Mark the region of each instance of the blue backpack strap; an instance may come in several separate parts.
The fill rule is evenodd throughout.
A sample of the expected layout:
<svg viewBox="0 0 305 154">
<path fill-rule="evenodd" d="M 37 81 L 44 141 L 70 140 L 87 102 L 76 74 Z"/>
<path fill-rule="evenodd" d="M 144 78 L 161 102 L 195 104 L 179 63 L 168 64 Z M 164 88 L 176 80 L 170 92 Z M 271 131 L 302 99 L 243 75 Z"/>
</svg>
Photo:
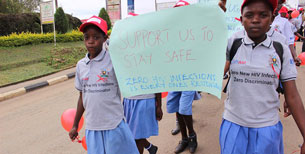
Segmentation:
<svg viewBox="0 0 305 154">
<path fill-rule="evenodd" d="M 242 38 L 237 38 L 239 39 L 235 39 L 230 50 L 230 64 L 233 59 L 239 47 L 241 46 L 242 42 Z M 223 90 L 224 93 L 228 92 L 227 91 L 227 87 L 230 80 L 230 75 L 228 79 L 228 80 Z"/>
</svg>

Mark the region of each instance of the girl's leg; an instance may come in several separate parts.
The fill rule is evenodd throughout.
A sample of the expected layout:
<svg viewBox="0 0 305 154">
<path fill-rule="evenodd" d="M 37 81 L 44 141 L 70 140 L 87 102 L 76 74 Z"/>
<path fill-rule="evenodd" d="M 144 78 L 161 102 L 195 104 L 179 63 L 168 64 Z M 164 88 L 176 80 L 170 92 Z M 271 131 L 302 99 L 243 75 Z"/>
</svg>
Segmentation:
<svg viewBox="0 0 305 154">
<path fill-rule="evenodd" d="M 144 140 L 146 139 L 139 139 L 135 140 L 136 142 L 136 144 L 140 154 L 143 154 L 145 141 Z"/>
<path fill-rule="evenodd" d="M 185 123 L 188 130 L 189 137 L 190 136 L 195 135 L 195 132 L 193 128 L 193 122 L 192 115 L 182 115 Z"/>
<path fill-rule="evenodd" d="M 179 125 L 177 113 L 176 114 L 176 128 L 171 131 L 171 134 L 174 135 L 178 134 L 180 131 L 180 126 Z"/>
<path fill-rule="evenodd" d="M 184 119 L 184 115 L 182 115 L 177 112 L 177 114 L 176 112 L 177 117 L 181 132 L 182 140 L 185 139 L 189 138 L 187 136 L 186 124 Z"/>
<path fill-rule="evenodd" d="M 148 141 L 147 139 L 139 139 L 135 141 L 137 142 L 136 143 L 140 154 L 143 154 L 144 148 L 148 150 L 150 154 L 156 154 L 156 153 L 158 149 L 158 147 L 153 145 L 149 142 Z"/>
<path fill-rule="evenodd" d="M 188 140 L 189 148 L 191 149 L 189 149 L 191 153 L 194 153 L 196 150 L 198 145 L 197 140 L 196 134 L 193 128 L 193 122 L 192 115 L 183 115 L 184 120 L 188 130 L 189 135 Z"/>
<path fill-rule="evenodd" d="M 179 143 L 175 150 L 175 153 L 180 153 L 182 152 L 187 148 L 188 144 L 188 140 L 186 126 L 185 121 L 183 117 L 183 115 L 182 115 L 177 112 L 177 116 L 180 127 L 180 131 L 181 133 L 182 139 Z"/>
</svg>

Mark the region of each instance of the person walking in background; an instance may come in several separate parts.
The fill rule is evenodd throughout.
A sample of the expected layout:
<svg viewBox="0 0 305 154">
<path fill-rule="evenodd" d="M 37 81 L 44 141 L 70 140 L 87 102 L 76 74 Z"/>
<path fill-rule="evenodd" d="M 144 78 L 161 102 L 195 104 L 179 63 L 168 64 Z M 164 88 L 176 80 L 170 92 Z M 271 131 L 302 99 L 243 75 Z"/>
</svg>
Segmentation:
<svg viewBox="0 0 305 154">
<path fill-rule="evenodd" d="M 134 137 L 140 154 L 144 154 L 143 153 L 144 148 L 148 150 L 150 154 L 156 154 L 158 149 L 158 147 L 150 143 L 147 139 L 151 136 L 158 136 L 159 129 L 158 124 L 158 120 L 159 122 L 162 118 L 163 114 L 161 107 L 161 93 L 156 93 L 158 94 L 147 94 L 135 96 L 123 99 L 124 111 L 124 115 Z"/>
</svg>

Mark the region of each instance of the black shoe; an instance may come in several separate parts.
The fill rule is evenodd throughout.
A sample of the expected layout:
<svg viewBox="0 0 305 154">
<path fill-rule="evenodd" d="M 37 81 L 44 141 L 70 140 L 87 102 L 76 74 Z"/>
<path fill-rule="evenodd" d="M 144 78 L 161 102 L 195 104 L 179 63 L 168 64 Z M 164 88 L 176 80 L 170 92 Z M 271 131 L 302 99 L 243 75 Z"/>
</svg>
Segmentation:
<svg viewBox="0 0 305 154">
<path fill-rule="evenodd" d="M 176 124 L 176 128 L 171 131 L 171 134 L 174 135 L 178 134 L 180 131 L 180 127 L 178 121 Z"/>
<path fill-rule="evenodd" d="M 189 143 L 188 140 L 183 140 L 179 141 L 179 143 L 175 150 L 175 153 L 180 153 L 184 151 L 188 146 Z"/>
<path fill-rule="evenodd" d="M 190 153 L 194 153 L 196 151 L 198 143 L 197 144 L 197 139 L 196 134 L 192 136 L 189 136 L 188 140 L 189 138 L 189 147 Z"/>
<path fill-rule="evenodd" d="M 158 147 L 154 145 L 151 144 L 151 148 L 148 149 L 149 153 L 150 154 L 156 154 L 158 150 Z"/>
</svg>

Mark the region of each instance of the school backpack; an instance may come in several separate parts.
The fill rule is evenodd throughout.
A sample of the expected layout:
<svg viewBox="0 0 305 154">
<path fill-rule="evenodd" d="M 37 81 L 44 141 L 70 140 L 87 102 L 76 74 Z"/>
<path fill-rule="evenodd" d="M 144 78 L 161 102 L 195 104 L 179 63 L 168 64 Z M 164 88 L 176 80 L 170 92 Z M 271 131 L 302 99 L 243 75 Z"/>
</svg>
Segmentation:
<svg viewBox="0 0 305 154">
<path fill-rule="evenodd" d="M 235 39 L 230 50 L 230 62 L 232 61 L 239 47 L 241 46 L 242 42 L 242 38 L 237 38 L 239 39 Z M 281 66 L 282 68 L 283 60 L 283 48 L 281 44 L 281 43 L 274 41 L 273 40 L 273 45 L 280 59 Z M 283 88 L 279 78 L 279 85 L 277 89 L 276 89 L 278 93 L 282 93 L 282 94 L 284 93 L 284 89 Z M 230 75 L 228 79 L 228 80 L 225 87 L 224 86 L 223 92 L 226 93 L 227 91 L 227 87 L 230 80 Z M 279 75 L 281 74 L 281 68 Z"/>
</svg>

